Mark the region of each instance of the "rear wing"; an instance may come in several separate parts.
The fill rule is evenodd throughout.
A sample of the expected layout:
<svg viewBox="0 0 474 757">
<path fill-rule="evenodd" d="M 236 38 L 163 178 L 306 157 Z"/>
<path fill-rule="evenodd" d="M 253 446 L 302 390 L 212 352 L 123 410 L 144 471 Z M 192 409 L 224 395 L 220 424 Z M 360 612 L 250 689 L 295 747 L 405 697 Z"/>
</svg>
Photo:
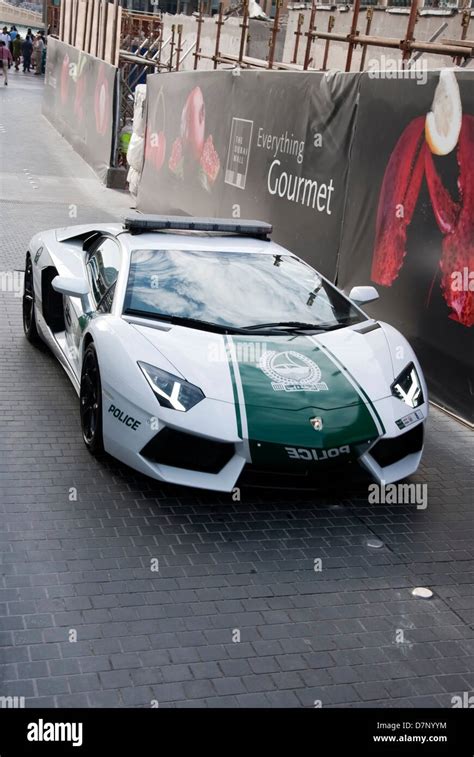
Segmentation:
<svg viewBox="0 0 474 757">
<path fill-rule="evenodd" d="M 187 231 L 192 232 L 196 231 L 223 234 L 230 234 L 268 240 L 272 232 L 272 225 L 264 222 L 249 220 L 179 216 L 151 215 L 139 215 L 132 217 L 124 218 L 124 229 L 133 234 L 137 234 L 155 231 Z"/>
</svg>

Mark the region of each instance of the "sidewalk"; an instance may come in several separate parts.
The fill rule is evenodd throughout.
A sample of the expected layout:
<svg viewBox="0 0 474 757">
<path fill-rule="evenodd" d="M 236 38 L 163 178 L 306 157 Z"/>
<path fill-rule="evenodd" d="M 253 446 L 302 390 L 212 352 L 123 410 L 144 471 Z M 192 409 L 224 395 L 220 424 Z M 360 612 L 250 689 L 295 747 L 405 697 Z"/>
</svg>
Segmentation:
<svg viewBox="0 0 474 757">
<path fill-rule="evenodd" d="M 100 182 L 92 170 L 41 114 L 41 102 L 44 78 L 17 72 L 11 67 L 9 74 L 9 86 L 5 87 L 0 83 L 0 201 L 2 208 L 2 227 L 9 233 L 9 246 L 6 259 L 1 260 L 1 270 L 22 267 L 27 244 L 32 235 L 41 229 L 98 221 L 120 220 L 134 202 L 128 193 L 107 189 Z"/>
</svg>

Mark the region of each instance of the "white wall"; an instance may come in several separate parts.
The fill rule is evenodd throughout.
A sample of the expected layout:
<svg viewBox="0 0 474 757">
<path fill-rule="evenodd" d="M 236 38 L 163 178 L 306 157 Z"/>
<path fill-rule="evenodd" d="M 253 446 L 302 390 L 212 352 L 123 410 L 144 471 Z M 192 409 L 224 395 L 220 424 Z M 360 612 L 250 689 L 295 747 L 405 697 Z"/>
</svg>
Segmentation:
<svg viewBox="0 0 474 757">
<path fill-rule="evenodd" d="M 449 26 L 436 41 L 440 42 L 443 37 L 447 39 L 460 39 L 462 14 L 448 15 L 434 15 L 431 11 L 429 15 L 422 15 L 415 27 L 415 39 L 427 41 L 431 36 L 445 21 Z M 370 36 L 393 37 L 402 40 L 405 36 L 408 20 L 408 8 L 401 13 L 388 12 L 383 9 L 374 9 Z M 318 30 L 327 31 L 329 15 L 336 16 L 333 32 L 347 34 L 349 33 L 352 20 L 352 12 L 342 12 L 318 7 L 315 22 Z M 298 14 L 302 12 L 305 18 L 302 29 L 303 33 L 308 30 L 310 11 L 294 10 L 289 9 L 283 57 L 284 62 L 290 62 L 293 57 Z M 348 46 L 345 42 L 330 41 L 328 68 L 344 70 L 345 66 Z M 367 47 L 365 69 L 367 70 L 369 59 L 379 59 L 383 55 L 399 61 L 402 55 L 401 50 L 376 47 Z M 452 59 L 448 56 L 425 54 L 421 58 L 431 68 L 439 68 L 453 65 Z M 312 45 L 313 67 L 321 69 L 324 52 L 325 40 L 317 39 Z M 359 46 L 354 49 L 351 70 L 358 72 L 362 50 Z M 300 40 L 297 63 L 303 64 L 307 37 L 302 36 Z M 362 11 L 359 17 L 358 28 L 360 34 L 365 33 L 366 19 L 366 12 Z M 474 23 L 474 17 L 471 21 L 471 30 Z M 468 38 L 473 37 L 469 29 Z"/>
<path fill-rule="evenodd" d="M 181 14 L 177 15 L 164 14 L 163 18 L 164 26 L 163 40 L 167 40 L 171 32 L 171 27 L 174 23 L 176 28 L 179 24 L 183 24 L 181 59 L 189 48 L 196 40 L 198 25 L 196 17 Z M 230 17 L 221 28 L 220 51 L 236 55 L 239 53 L 241 33 L 240 23 L 242 19 Z M 216 26 L 217 16 L 204 18 L 201 28 L 201 40 L 200 45 L 201 53 L 212 56 L 215 52 L 217 25 Z M 180 66 L 180 70 L 192 70 L 194 66 L 194 53 L 196 48 L 191 52 Z M 209 70 L 213 68 L 213 60 L 199 59 L 199 70 Z M 169 43 L 164 49 L 162 55 L 162 62 L 166 63 L 169 59 L 170 53 Z M 177 44 L 177 30 L 174 37 Z"/>
</svg>

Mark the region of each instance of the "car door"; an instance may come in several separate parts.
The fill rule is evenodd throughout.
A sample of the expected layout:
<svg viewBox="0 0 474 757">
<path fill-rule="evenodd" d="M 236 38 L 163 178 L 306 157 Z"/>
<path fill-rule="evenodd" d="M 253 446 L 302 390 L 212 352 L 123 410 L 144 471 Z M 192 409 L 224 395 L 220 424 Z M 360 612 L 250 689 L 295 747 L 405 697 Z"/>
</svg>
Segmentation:
<svg viewBox="0 0 474 757">
<path fill-rule="evenodd" d="M 120 245 L 112 236 L 102 236 L 86 254 L 85 263 L 87 278 L 90 290 L 89 307 L 85 311 L 82 299 L 66 297 L 64 307 L 66 337 L 69 359 L 78 377 L 81 370 L 80 360 L 82 335 L 91 318 L 100 313 L 109 313 L 113 299 L 113 294 L 118 274 L 120 261 Z"/>
</svg>

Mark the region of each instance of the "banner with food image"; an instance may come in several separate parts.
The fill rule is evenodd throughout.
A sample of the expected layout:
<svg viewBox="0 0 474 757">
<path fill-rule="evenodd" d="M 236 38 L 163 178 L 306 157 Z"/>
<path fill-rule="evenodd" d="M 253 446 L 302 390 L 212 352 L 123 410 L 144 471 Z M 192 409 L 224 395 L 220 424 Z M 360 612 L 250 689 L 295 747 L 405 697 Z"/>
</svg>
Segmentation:
<svg viewBox="0 0 474 757">
<path fill-rule="evenodd" d="M 147 102 L 148 112 L 144 169 L 140 180 L 137 208 L 143 212 L 250 218 L 270 221 L 274 227 L 273 238 L 303 257 L 330 278 L 334 278 L 342 224 L 350 146 L 355 120 L 359 75 L 255 71 L 213 71 L 200 73 L 185 72 L 147 76 Z"/>
<path fill-rule="evenodd" d="M 274 238 L 344 287 L 373 282 L 380 292 L 380 300 L 367 309 L 400 329 L 415 346 L 427 374 L 433 399 L 468 420 L 473 421 L 473 372 L 474 222 L 473 157 L 474 73 L 467 71 L 425 72 L 423 79 L 398 70 L 387 75 L 252 71 L 183 73 L 148 76 L 147 153 L 138 196 L 138 208 L 144 212 L 255 218 L 273 223 Z"/>
<path fill-rule="evenodd" d="M 338 283 L 348 289 L 353 285 L 374 282 L 381 298 L 367 309 L 375 315 L 391 323 L 409 339 L 417 352 L 428 380 L 432 399 L 469 421 L 474 421 L 474 72 L 444 69 L 428 72 L 423 81 L 411 77 L 373 78 L 367 74 L 362 78 L 356 131 L 352 151 L 347 205 L 338 271 Z"/>
<path fill-rule="evenodd" d="M 117 68 L 54 38 L 48 40 L 48 51 L 42 112 L 57 130 L 92 167 L 101 179 L 105 181 L 111 161 L 115 125 L 114 104 Z"/>
</svg>

